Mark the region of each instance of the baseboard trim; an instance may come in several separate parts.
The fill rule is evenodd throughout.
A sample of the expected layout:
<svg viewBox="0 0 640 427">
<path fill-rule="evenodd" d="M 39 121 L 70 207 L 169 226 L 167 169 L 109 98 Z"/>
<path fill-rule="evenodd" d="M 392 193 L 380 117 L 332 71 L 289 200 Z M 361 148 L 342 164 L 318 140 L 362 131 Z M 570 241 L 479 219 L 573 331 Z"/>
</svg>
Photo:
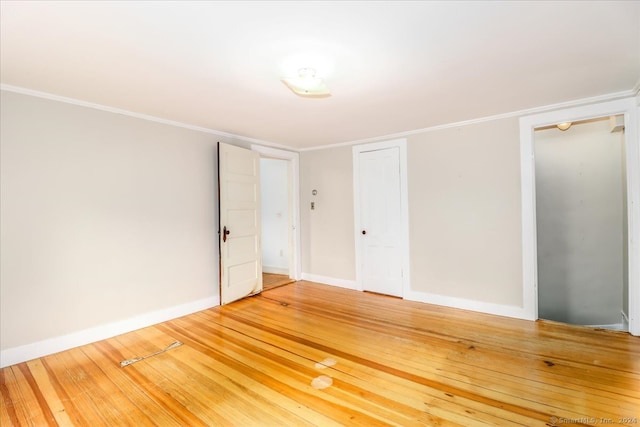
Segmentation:
<svg viewBox="0 0 640 427">
<path fill-rule="evenodd" d="M 274 267 L 266 266 L 262 266 L 262 271 L 263 273 L 274 274 L 289 275 L 289 269 L 287 268 Z"/>
<path fill-rule="evenodd" d="M 419 302 L 467 310 L 489 314 L 507 317 L 527 320 L 531 320 L 523 307 L 491 303 L 429 293 L 414 291 L 409 291 L 404 293 L 404 299 Z"/>
<path fill-rule="evenodd" d="M 80 346 L 109 338 L 159 323 L 170 320 L 219 305 L 219 297 L 211 297 L 148 313 L 124 320 L 100 326 L 53 338 L 0 351 L 0 368 L 20 363 Z"/>
<path fill-rule="evenodd" d="M 627 314 L 623 309 L 621 312 L 623 323 L 625 323 L 625 321 L 628 325 L 629 319 Z"/>
<path fill-rule="evenodd" d="M 618 323 L 616 324 L 595 325 L 583 325 L 590 328 L 592 328 L 603 329 L 621 331 L 626 331 L 629 329 L 625 327 L 624 323 Z"/>
<path fill-rule="evenodd" d="M 407 300 L 473 311 L 489 314 L 513 318 L 528 320 L 536 320 L 529 318 L 526 311 L 523 307 L 497 304 L 459 298 L 445 296 L 436 294 L 413 291 L 405 291 L 403 298 Z M 302 273 L 302 280 L 304 280 L 360 291 L 355 280 L 348 280 L 306 273 Z"/>
<path fill-rule="evenodd" d="M 355 290 L 359 290 L 356 285 L 356 280 L 351 280 L 329 277 L 325 276 L 306 273 L 302 273 L 302 280 L 304 280 L 338 287 Z"/>
</svg>

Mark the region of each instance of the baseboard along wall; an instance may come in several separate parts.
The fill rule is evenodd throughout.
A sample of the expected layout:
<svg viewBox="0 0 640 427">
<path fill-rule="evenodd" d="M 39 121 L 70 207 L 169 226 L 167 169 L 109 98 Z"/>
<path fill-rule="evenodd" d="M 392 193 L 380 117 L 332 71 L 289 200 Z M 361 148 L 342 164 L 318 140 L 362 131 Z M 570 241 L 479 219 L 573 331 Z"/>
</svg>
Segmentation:
<svg viewBox="0 0 640 427">
<path fill-rule="evenodd" d="M 159 323 L 170 320 L 220 305 L 219 297 L 211 297 L 196 301 L 147 313 L 120 321 L 83 330 L 69 334 L 32 343 L 0 351 L 0 368 L 20 363 L 80 346 L 109 338 Z"/>
</svg>

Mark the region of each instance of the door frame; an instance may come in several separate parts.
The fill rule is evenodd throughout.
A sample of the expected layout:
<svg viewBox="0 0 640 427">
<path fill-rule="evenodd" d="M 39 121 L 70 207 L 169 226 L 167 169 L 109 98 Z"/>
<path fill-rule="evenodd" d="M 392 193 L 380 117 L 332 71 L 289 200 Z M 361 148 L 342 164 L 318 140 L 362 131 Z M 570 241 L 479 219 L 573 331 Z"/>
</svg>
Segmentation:
<svg viewBox="0 0 640 427">
<path fill-rule="evenodd" d="M 523 274 L 523 307 L 527 320 L 538 320 L 538 288 L 535 173 L 534 132 L 535 128 L 566 122 L 571 122 L 620 114 L 624 115 L 627 177 L 628 254 L 629 260 L 629 332 L 633 335 L 640 336 L 640 162 L 638 110 L 635 97 L 581 106 L 522 117 L 520 119 L 520 138 L 522 206 Z"/>
<path fill-rule="evenodd" d="M 402 223 L 400 227 L 401 232 L 400 241 L 402 264 L 402 297 L 405 298 L 410 292 L 410 263 L 409 240 L 409 218 L 408 195 L 407 160 L 407 142 L 406 138 L 352 146 L 353 156 L 354 222 L 355 263 L 356 267 L 356 285 L 355 289 L 363 291 L 362 272 L 361 233 L 360 204 L 360 185 L 359 181 L 360 171 L 360 160 L 359 155 L 364 152 L 393 148 L 399 148 L 400 184 L 400 199 L 401 219 Z"/>
<path fill-rule="evenodd" d="M 291 234 L 289 252 L 289 277 L 297 281 L 301 279 L 301 256 L 300 233 L 300 222 L 299 169 L 299 153 L 260 145 L 252 144 L 251 150 L 259 153 L 261 158 L 275 159 L 288 161 L 289 189 L 290 198 L 289 203 L 289 218 L 291 218 L 290 229 Z"/>
</svg>

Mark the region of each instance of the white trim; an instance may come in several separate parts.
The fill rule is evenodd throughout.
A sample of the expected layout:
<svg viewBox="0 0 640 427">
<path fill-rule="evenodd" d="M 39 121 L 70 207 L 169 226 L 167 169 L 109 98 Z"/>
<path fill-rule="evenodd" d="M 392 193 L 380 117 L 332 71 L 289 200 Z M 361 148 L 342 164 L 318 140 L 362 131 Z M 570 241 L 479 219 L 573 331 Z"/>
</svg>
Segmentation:
<svg viewBox="0 0 640 427">
<path fill-rule="evenodd" d="M 17 93 L 115 113 L 150 121 L 188 129 L 239 140 L 254 144 L 299 152 L 312 151 L 381 141 L 390 139 L 394 139 L 429 132 L 520 116 L 600 102 L 615 100 L 637 95 L 640 89 L 640 79 L 631 90 L 618 92 L 543 106 L 511 112 L 433 126 L 429 127 L 364 139 L 347 141 L 331 144 L 301 148 L 292 147 L 277 143 L 206 128 L 134 112 L 76 99 L 6 84 L 0 84 L 0 90 Z"/>
<path fill-rule="evenodd" d="M 219 298 L 215 296 L 155 311 L 123 320 L 91 328 L 65 335 L 0 351 L 0 368 L 12 365 L 91 343 L 106 339 L 142 328 L 214 307 L 219 305 Z"/>
<path fill-rule="evenodd" d="M 528 320 L 537 320 L 538 316 L 537 282 L 537 233 L 535 213 L 535 179 L 534 175 L 535 165 L 533 150 L 533 128 L 524 125 L 521 117 L 520 122 L 520 136 L 521 148 L 520 152 L 521 176 L 522 233 L 523 279 L 523 306 Z M 528 145 L 522 141 L 531 141 Z"/>
<path fill-rule="evenodd" d="M 410 291 L 405 294 L 405 299 L 413 301 L 431 304 L 453 308 L 473 311 L 488 314 L 528 320 L 527 315 L 523 307 L 497 304 L 442 295 L 415 291 Z"/>
<path fill-rule="evenodd" d="M 622 322 L 628 324 L 628 318 L 627 314 L 626 314 L 623 309 L 623 311 L 621 311 L 622 318 Z"/>
<path fill-rule="evenodd" d="M 288 268 L 265 266 L 263 264 L 262 268 L 262 272 L 264 273 L 273 274 L 285 275 L 289 275 L 290 272 Z"/>
<path fill-rule="evenodd" d="M 521 110 L 500 114 L 444 124 L 418 129 L 375 137 L 358 140 L 348 141 L 325 145 L 297 149 L 301 152 L 312 151 L 375 142 L 391 139 L 401 138 L 423 133 L 436 131 L 503 119 L 538 113 L 560 109 L 625 98 L 635 95 L 637 89 L 619 92 L 575 100 L 544 106 Z"/>
<path fill-rule="evenodd" d="M 296 152 L 283 150 L 257 145 L 251 145 L 251 150 L 259 153 L 261 157 L 268 158 L 285 160 L 289 161 L 291 174 L 291 190 L 292 198 L 291 202 L 292 208 L 292 240 L 291 260 L 289 268 L 289 276 L 295 280 L 301 280 L 301 254 L 300 211 L 299 154 Z"/>
<path fill-rule="evenodd" d="M 274 142 L 261 140 L 207 128 L 170 120 L 117 108 L 107 106 L 76 99 L 10 85 L 4 84 L 0 84 L 0 90 L 22 94 L 36 97 L 65 103 L 94 109 L 127 116 L 149 121 L 178 127 L 214 135 L 242 141 L 249 143 L 254 143 L 290 150 L 296 149 Z"/>
<path fill-rule="evenodd" d="M 360 169 L 359 154 L 365 152 L 393 148 L 399 148 L 400 177 L 401 229 L 401 246 L 402 268 L 403 273 L 402 282 L 402 292 L 403 298 L 410 290 L 410 260 L 409 237 L 409 216 L 408 193 L 407 158 L 407 143 L 406 139 L 396 139 L 392 140 L 354 146 L 352 150 L 353 156 L 354 219 L 354 236 L 355 252 L 356 274 L 356 285 L 358 290 L 362 290 L 362 278 L 361 246 L 359 243 L 361 240 L 359 183 Z"/>
<path fill-rule="evenodd" d="M 624 323 L 619 323 L 615 324 L 597 325 L 583 325 L 590 328 L 604 329 L 619 331 L 626 331 L 627 329 Z"/>
<path fill-rule="evenodd" d="M 640 91 L 640 78 L 639 78 L 634 86 L 632 90 L 632 94 L 637 95 Z"/>
<path fill-rule="evenodd" d="M 323 284 L 344 288 L 354 290 L 359 290 L 356 285 L 356 282 L 353 280 L 342 279 L 307 273 L 302 273 L 302 280 Z"/>
<path fill-rule="evenodd" d="M 534 129 L 540 127 L 568 121 L 575 121 L 624 113 L 625 129 L 625 139 L 627 158 L 627 185 L 629 265 L 629 332 L 634 335 L 640 335 L 640 160 L 638 111 L 634 97 L 617 100 L 528 116 L 520 118 L 521 172 L 522 200 L 523 275 L 523 284 L 524 308 L 529 319 L 534 320 L 538 318 L 537 296 L 537 265 L 535 199 Z"/>
</svg>

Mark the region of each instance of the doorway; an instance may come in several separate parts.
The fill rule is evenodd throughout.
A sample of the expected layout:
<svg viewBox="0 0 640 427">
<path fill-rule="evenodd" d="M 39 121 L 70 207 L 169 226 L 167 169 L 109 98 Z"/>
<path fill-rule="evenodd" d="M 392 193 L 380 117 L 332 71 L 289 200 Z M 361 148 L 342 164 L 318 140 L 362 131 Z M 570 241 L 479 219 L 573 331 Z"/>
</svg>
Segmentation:
<svg viewBox="0 0 640 427">
<path fill-rule="evenodd" d="M 220 298 L 221 304 L 226 304 L 263 291 L 262 251 L 261 178 L 260 170 L 261 158 L 281 159 L 286 162 L 288 179 L 287 183 L 288 203 L 287 209 L 288 227 L 288 269 L 285 279 L 300 280 L 300 258 L 298 153 L 291 152 L 255 145 L 248 149 L 218 142 L 218 178 Z M 269 284 L 273 287 L 273 278 L 269 277 Z"/>
<path fill-rule="evenodd" d="M 353 147 L 354 175 L 354 212 L 356 251 L 356 281 L 359 289 L 392 296 L 403 297 L 409 285 L 408 278 L 408 207 L 406 165 L 406 139 L 362 145 Z"/>
<path fill-rule="evenodd" d="M 543 319 L 573 324 L 620 330 L 628 330 L 628 302 L 624 295 L 628 290 L 627 258 L 626 175 L 623 126 L 620 115 L 590 119 L 557 126 L 553 125 L 537 128 L 534 136 L 535 166 L 538 293 L 538 316 Z"/>
<path fill-rule="evenodd" d="M 628 264 L 626 271 L 628 275 L 628 291 L 624 293 L 628 302 L 628 329 L 631 334 L 640 336 L 640 167 L 640 157 L 638 143 L 638 109 L 634 97 L 579 106 L 562 110 L 556 110 L 520 118 L 521 173 L 522 203 L 523 303 L 524 319 L 537 320 L 539 316 L 538 290 L 539 286 L 537 226 L 536 213 L 536 172 L 535 167 L 536 157 L 534 147 L 535 129 L 565 122 L 577 122 L 595 118 L 622 115 L 625 130 L 624 139 L 624 147 L 626 155 L 627 217 L 627 255 L 625 259 Z"/>
<path fill-rule="evenodd" d="M 290 259 L 289 254 L 292 229 L 291 224 L 291 212 L 289 164 L 287 160 L 268 158 L 260 158 L 261 188 L 261 198 L 262 264 L 263 290 L 267 290 L 287 284 L 294 281 L 289 275 L 289 265 Z"/>
<path fill-rule="evenodd" d="M 300 258 L 299 205 L 299 180 L 298 171 L 299 157 L 298 153 L 256 145 L 252 145 L 251 149 L 260 154 L 261 176 L 261 189 L 262 211 L 261 215 L 262 245 L 262 268 L 263 290 L 267 290 L 300 280 L 301 273 Z"/>
</svg>

